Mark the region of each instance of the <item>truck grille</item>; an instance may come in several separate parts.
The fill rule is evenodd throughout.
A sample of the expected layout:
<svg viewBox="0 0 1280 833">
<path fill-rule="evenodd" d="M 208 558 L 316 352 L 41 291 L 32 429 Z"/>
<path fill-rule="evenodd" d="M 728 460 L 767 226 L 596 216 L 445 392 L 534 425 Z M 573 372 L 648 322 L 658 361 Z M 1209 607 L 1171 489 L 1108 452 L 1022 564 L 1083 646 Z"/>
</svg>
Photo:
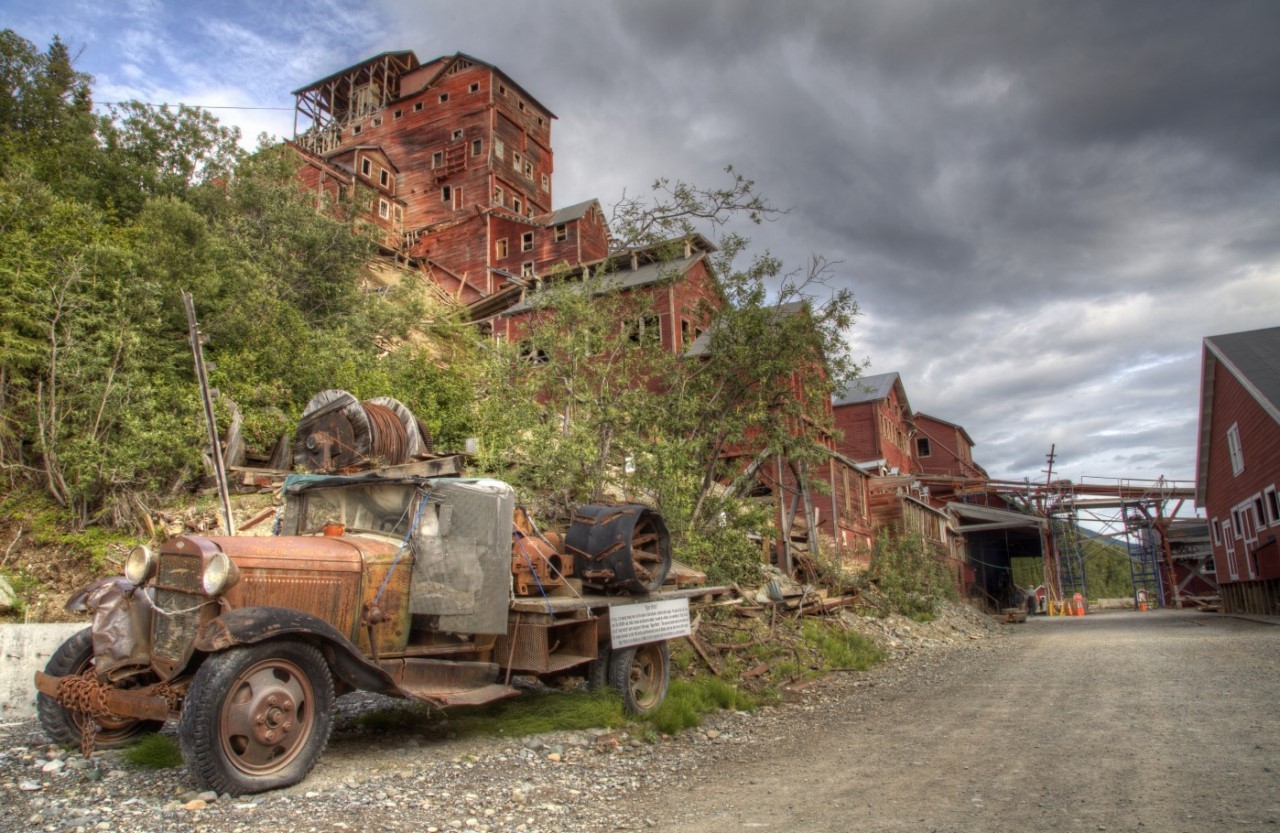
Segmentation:
<svg viewBox="0 0 1280 833">
<path fill-rule="evenodd" d="M 158 657 L 180 662 L 188 657 L 200 620 L 201 605 L 209 599 L 202 592 L 202 559 L 199 555 L 191 556 L 165 553 L 161 555 L 156 585 L 155 607 L 157 613 L 153 621 L 153 653 Z"/>
</svg>

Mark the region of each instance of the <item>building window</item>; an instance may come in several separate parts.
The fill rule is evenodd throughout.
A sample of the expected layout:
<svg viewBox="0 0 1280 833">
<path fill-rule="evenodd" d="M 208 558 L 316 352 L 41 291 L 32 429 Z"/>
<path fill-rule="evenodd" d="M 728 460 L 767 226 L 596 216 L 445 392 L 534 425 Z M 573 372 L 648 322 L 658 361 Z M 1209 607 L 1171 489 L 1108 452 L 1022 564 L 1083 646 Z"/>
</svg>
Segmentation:
<svg viewBox="0 0 1280 833">
<path fill-rule="evenodd" d="M 559 224 L 554 227 L 554 242 L 560 243 L 566 241 L 568 236 L 567 231 L 567 224 Z"/>
<path fill-rule="evenodd" d="M 452 140 L 462 140 L 464 133 L 463 129 L 455 129 L 452 133 Z"/>
<path fill-rule="evenodd" d="M 469 86 L 469 93 L 475 93 L 479 91 L 480 86 L 478 82 L 472 82 Z"/>
<path fill-rule="evenodd" d="M 357 124 L 357 125 L 353 126 L 352 131 L 353 136 L 361 134 L 362 126 Z"/>
<path fill-rule="evenodd" d="M 519 354 L 522 359 L 533 364 L 545 364 L 549 361 L 549 357 L 543 349 L 534 347 L 530 342 L 522 342 L 519 347 Z"/>
<path fill-rule="evenodd" d="M 403 114 L 403 109 L 395 109 L 393 112 L 393 119 L 400 119 Z"/>
<path fill-rule="evenodd" d="M 519 173 L 522 169 L 522 158 L 520 152 L 516 151 L 513 151 L 512 156 L 512 164 L 514 169 Z"/>
<path fill-rule="evenodd" d="M 533 167 L 531 161 L 527 160 L 524 163 L 524 174 L 526 178 L 533 179 Z"/>
<path fill-rule="evenodd" d="M 635 345 L 660 343 L 661 338 L 661 324 L 660 317 L 656 315 L 648 315 L 627 322 L 627 335 L 630 342 Z"/>
<path fill-rule="evenodd" d="M 379 199 L 379 216 L 384 219 L 390 218 L 390 206 L 387 200 L 383 199 Z"/>
<path fill-rule="evenodd" d="M 393 205 L 393 216 L 394 222 L 398 225 L 402 224 L 403 220 L 403 211 L 400 205 Z"/>
<path fill-rule="evenodd" d="M 541 179 L 541 187 L 544 192 L 549 192 L 549 176 L 546 174 L 542 174 Z"/>
<path fill-rule="evenodd" d="M 423 102 L 420 101 L 415 103 L 413 108 L 415 112 L 421 111 L 423 108 Z"/>
<path fill-rule="evenodd" d="M 922 437 L 917 439 L 917 457 L 926 457 L 931 456 L 931 447 L 929 439 L 924 437 Z"/>
<path fill-rule="evenodd" d="M 377 116 L 372 119 L 372 127 L 376 127 L 381 125 L 383 120 L 381 116 Z"/>
<path fill-rule="evenodd" d="M 521 100 L 518 100 L 517 105 L 519 110 L 522 112 L 526 109 L 525 103 Z"/>
<path fill-rule="evenodd" d="M 362 175 L 367 177 L 371 176 L 372 165 L 371 160 L 367 158 L 363 158 L 361 162 L 361 171 Z"/>
<path fill-rule="evenodd" d="M 441 93 L 438 98 L 439 103 L 446 103 L 449 99 L 449 93 Z"/>
<path fill-rule="evenodd" d="M 521 276 L 527 278 L 534 278 L 534 261 L 527 261 L 522 263 L 521 268 Z"/>
<path fill-rule="evenodd" d="M 503 95 L 505 96 L 507 92 L 505 85 L 500 84 L 499 87 L 499 94 Z"/>
<path fill-rule="evenodd" d="M 544 125 L 544 118 L 540 116 L 537 119 L 539 127 Z"/>
<path fill-rule="evenodd" d="M 1276 485 L 1268 486 L 1264 491 L 1264 497 L 1267 513 L 1267 525 L 1273 525 L 1280 524 L 1280 496 L 1278 496 Z"/>
<path fill-rule="evenodd" d="M 499 206 L 505 206 L 505 192 L 503 188 L 499 186 L 495 186 L 493 194 L 493 203 Z"/>
<path fill-rule="evenodd" d="M 1222 546 L 1222 539 L 1218 519 L 1215 518 L 1210 521 L 1210 528 L 1214 546 Z"/>
<path fill-rule="evenodd" d="M 500 139 L 494 139 L 494 156 L 500 160 L 504 158 L 504 142 Z"/>
<path fill-rule="evenodd" d="M 531 251 L 534 246 L 534 233 L 531 231 L 522 234 L 521 241 L 521 251 Z"/>
<path fill-rule="evenodd" d="M 471 141 L 471 154 L 473 157 L 482 155 L 482 140 L 478 138 Z"/>
<path fill-rule="evenodd" d="M 1244 537 L 1240 511 L 1238 507 L 1231 510 L 1231 521 L 1235 539 L 1242 539 Z"/>
<path fill-rule="evenodd" d="M 522 202 L 520 198 L 514 195 L 513 194 L 512 201 L 512 210 L 517 214 L 521 213 L 522 206 Z"/>
<path fill-rule="evenodd" d="M 1255 495 L 1252 500 L 1254 520 L 1253 527 L 1253 537 L 1257 539 L 1259 530 L 1267 526 L 1268 522 L 1264 507 L 1264 501 L 1262 495 Z"/>
<path fill-rule="evenodd" d="M 1244 469 L 1244 462 L 1238 424 L 1234 422 L 1227 430 L 1227 439 L 1228 447 L 1232 469 L 1234 476 L 1239 476 Z"/>
<path fill-rule="evenodd" d="M 444 159 L 444 153 L 441 151 L 437 151 L 432 154 L 432 168 L 437 169 L 443 167 Z"/>
<path fill-rule="evenodd" d="M 442 202 L 447 203 L 452 203 L 452 190 L 451 186 L 446 185 L 441 188 L 441 194 Z"/>
<path fill-rule="evenodd" d="M 384 168 L 379 168 L 380 172 L 379 179 L 381 186 L 385 187 L 389 185 L 389 172 Z"/>
<path fill-rule="evenodd" d="M 508 240 L 504 238 L 496 240 L 495 253 L 496 258 L 501 259 L 508 257 L 509 252 L 508 245 Z"/>
</svg>

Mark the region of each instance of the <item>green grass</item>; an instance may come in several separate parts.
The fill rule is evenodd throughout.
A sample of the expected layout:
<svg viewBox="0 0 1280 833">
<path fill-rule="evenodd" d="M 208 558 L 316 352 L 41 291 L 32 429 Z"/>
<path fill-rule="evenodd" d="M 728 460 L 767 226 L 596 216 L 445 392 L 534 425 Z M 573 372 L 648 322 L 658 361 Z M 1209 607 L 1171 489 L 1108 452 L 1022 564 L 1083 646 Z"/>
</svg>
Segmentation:
<svg viewBox="0 0 1280 833">
<path fill-rule="evenodd" d="M 517 697 L 480 706 L 452 708 L 445 714 L 433 713 L 421 706 L 384 709 L 367 713 L 357 718 L 356 724 L 377 732 L 415 732 L 429 735 L 488 736 L 520 737 L 548 732 L 620 727 L 627 722 L 620 699 L 611 689 L 592 692 L 558 692 L 543 694 L 526 692 Z"/>
<path fill-rule="evenodd" d="M 884 660 L 884 653 L 864 636 L 855 632 L 847 632 L 823 626 L 816 622 L 805 622 L 803 632 L 805 640 L 815 646 L 821 654 L 826 667 L 853 670 L 866 670 Z"/>
<path fill-rule="evenodd" d="M 136 766 L 148 769 L 164 769 L 182 767 L 183 761 L 179 747 L 175 739 L 167 735 L 151 734 L 144 736 L 123 750 L 124 758 Z"/>
<path fill-rule="evenodd" d="M 702 676 L 690 681 L 682 680 L 672 680 L 662 704 L 646 718 L 657 730 L 665 734 L 671 734 L 700 725 L 703 715 L 721 709 L 744 711 L 754 710 L 758 704 L 757 698 L 748 693 L 717 677 Z"/>
</svg>

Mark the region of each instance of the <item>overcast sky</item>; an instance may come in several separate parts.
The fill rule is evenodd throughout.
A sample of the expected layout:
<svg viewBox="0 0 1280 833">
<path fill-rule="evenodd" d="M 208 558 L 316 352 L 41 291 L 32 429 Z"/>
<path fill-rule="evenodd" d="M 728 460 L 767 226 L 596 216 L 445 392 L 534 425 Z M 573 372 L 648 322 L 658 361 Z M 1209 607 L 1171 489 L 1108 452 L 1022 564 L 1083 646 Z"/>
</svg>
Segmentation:
<svg viewBox="0 0 1280 833">
<path fill-rule="evenodd" d="M 553 127 L 558 206 L 597 196 L 606 206 L 664 176 L 713 186 L 731 163 L 789 214 L 751 233 L 755 242 L 798 268 L 815 252 L 838 262 L 838 279 L 856 292 L 863 314 L 849 336 L 856 355 L 870 358 L 868 373 L 900 372 L 913 409 L 964 425 L 977 443 L 974 456 L 996 477 L 1038 479 L 1054 443 L 1062 476 L 1191 479 L 1194 473 L 1201 337 L 1280 324 L 1280 2 L 1109 1 L 715 0 L 432 2 L 417 0 L 203 1 L 3 0 L 0 22 L 43 47 L 56 32 L 80 54 L 78 66 L 96 77 L 96 98 L 281 109 L 213 111 L 249 135 L 292 135 L 292 90 L 383 50 L 414 50 L 422 61 L 461 50 L 499 67 L 559 116 Z"/>
</svg>

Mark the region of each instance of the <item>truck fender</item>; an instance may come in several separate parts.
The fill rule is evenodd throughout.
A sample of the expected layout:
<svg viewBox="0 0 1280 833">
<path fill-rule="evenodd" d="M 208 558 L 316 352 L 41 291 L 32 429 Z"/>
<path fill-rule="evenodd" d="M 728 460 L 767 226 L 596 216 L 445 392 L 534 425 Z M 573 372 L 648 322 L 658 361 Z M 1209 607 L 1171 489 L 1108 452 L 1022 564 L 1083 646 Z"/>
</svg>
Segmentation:
<svg viewBox="0 0 1280 833">
<path fill-rule="evenodd" d="M 265 606 L 234 609 L 205 624 L 196 634 L 195 648 L 208 654 L 238 646 L 255 644 L 278 638 L 301 636 L 318 643 L 333 673 L 343 681 L 357 689 L 385 693 L 397 693 L 398 689 L 391 677 L 382 669 L 368 661 L 354 644 L 329 623 L 315 616 L 298 610 Z"/>
</svg>

